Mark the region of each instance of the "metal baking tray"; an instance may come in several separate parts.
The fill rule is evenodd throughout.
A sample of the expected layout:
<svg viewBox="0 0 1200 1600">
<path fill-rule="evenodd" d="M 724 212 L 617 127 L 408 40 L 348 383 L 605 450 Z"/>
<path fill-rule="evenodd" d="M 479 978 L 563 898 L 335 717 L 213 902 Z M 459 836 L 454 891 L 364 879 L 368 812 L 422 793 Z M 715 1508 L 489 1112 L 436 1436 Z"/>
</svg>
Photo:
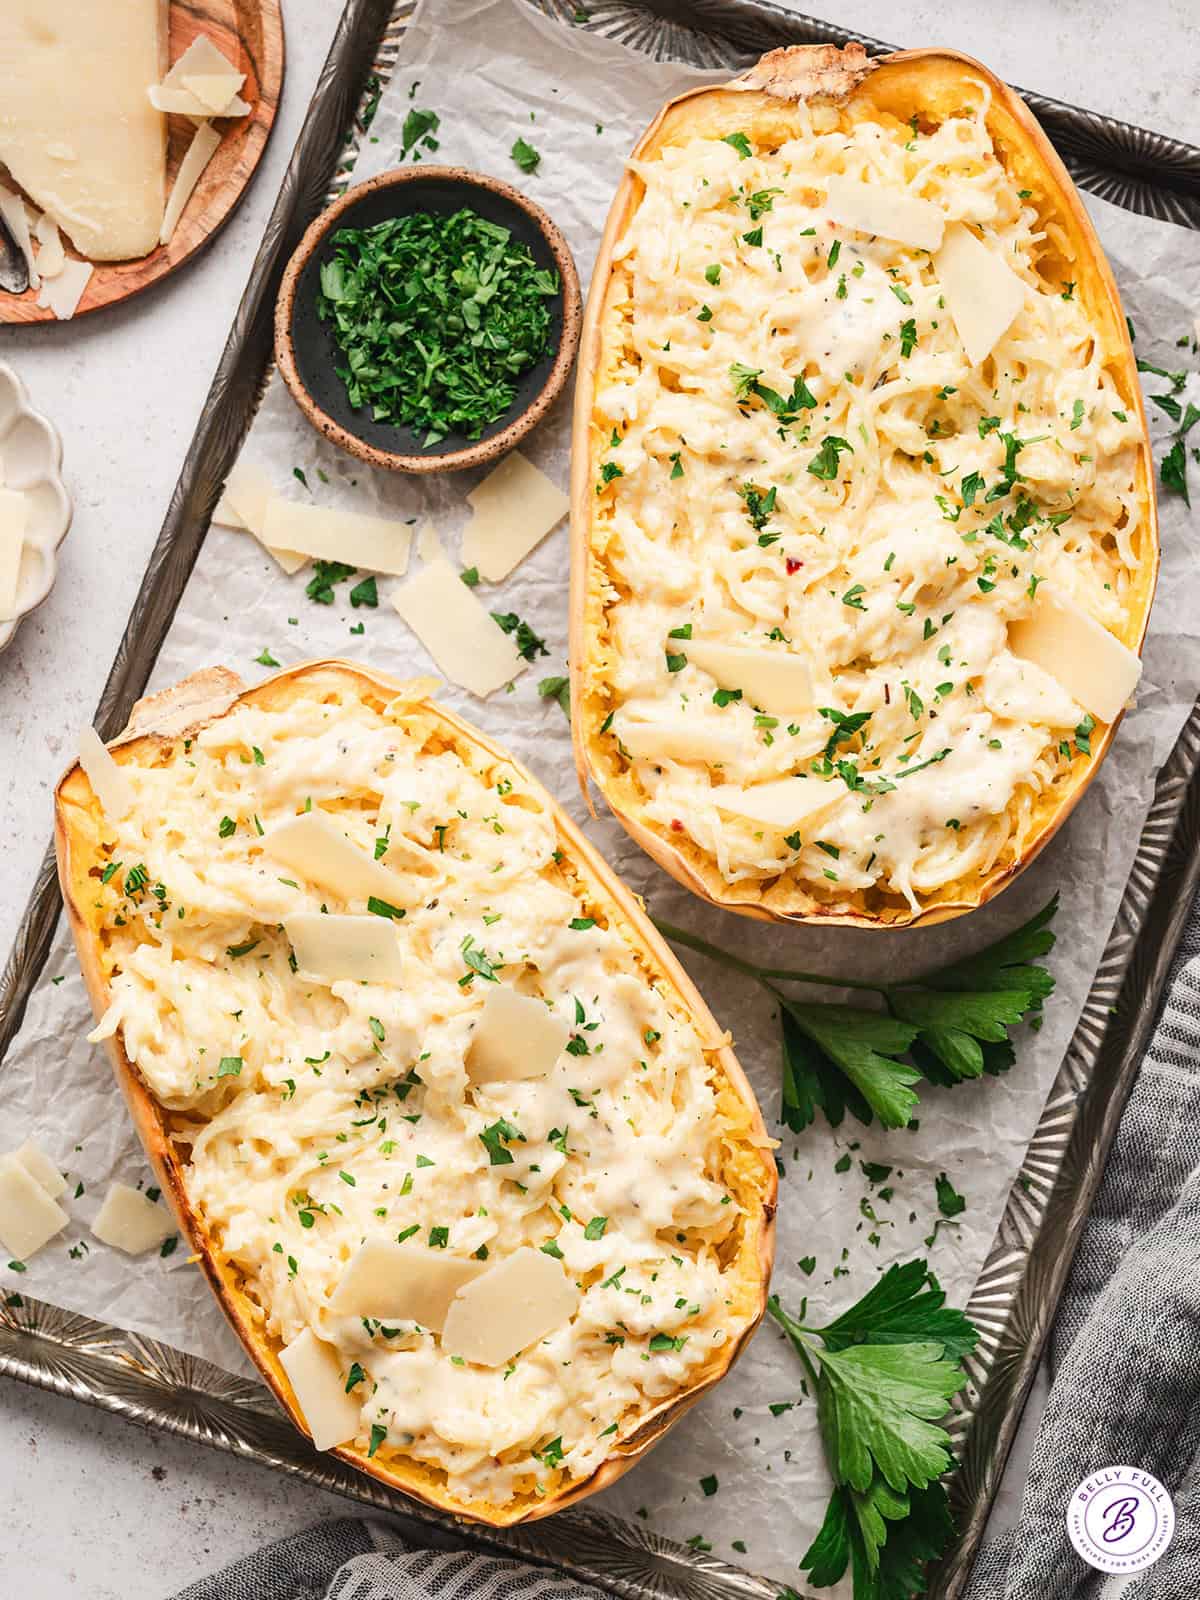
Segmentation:
<svg viewBox="0 0 1200 1600">
<path fill-rule="evenodd" d="M 1161 773 L 1129 881 L 1099 969 L 968 1309 L 983 1334 L 953 1429 L 960 1463 L 951 1488 L 958 1538 L 931 1581 L 929 1594 L 948 1600 L 962 1594 L 1076 1245 L 1146 1041 L 1200 871 L 1200 706 L 1195 708 Z M 465 1525 L 419 1506 L 312 1448 L 287 1421 L 262 1386 L 157 1342 L 23 1295 L 19 1306 L 0 1306 L 0 1373 L 275 1467 L 398 1516 L 417 1540 L 490 1549 L 551 1567 L 633 1600 L 775 1600 L 777 1583 L 598 1512 L 575 1508 L 531 1527 L 497 1531 Z M 377 79 L 387 80 L 416 0 L 348 0 L 101 700 L 95 722 L 106 735 L 116 734 L 145 687 L 207 531 L 212 509 L 258 405 L 270 366 L 273 306 L 283 267 L 311 219 L 345 183 L 349 156 L 363 134 L 362 111 Z M 571 0 L 526 0 L 562 23 L 618 39 L 648 53 L 697 65 L 738 67 L 778 44 L 860 38 L 765 0 L 623 0 L 578 6 Z M 1200 230 L 1200 149 L 1033 93 L 1025 95 L 1081 188 L 1140 213 Z M 47 853 L 0 984 L 0 1068 L 46 956 L 61 906 L 52 852 Z M 863 38 L 872 53 L 889 47 Z"/>
</svg>

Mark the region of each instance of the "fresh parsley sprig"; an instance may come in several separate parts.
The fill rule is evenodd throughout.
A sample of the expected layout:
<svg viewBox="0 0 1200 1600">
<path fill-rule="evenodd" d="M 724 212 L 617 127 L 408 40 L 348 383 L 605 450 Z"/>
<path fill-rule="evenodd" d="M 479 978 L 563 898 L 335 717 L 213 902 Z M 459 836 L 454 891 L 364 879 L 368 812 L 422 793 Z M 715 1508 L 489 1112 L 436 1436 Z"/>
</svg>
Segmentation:
<svg viewBox="0 0 1200 1600">
<path fill-rule="evenodd" d="M 1049 924 L 1057 909 L 1057 895 L 1028 922 L 974 955 L 913 981 L 894 984 L 832 977 L 796 969 L 759 966 L 667 922 L 655 921 L 663 935 L 757 981 L 779 1003 L 782 1033 L 781 1120 L 795 1133 L 805 1129 L 820 1108 L 831 1125 L 838 1126 L 848 1110 L 866 1125 L 876 1116 L 885 1128 L 903 1127 L 911 1121 L 918 1104 L 917 1086 L 922 1080 L 944 1086 L 1008 1070 L 1016 1058 L 1010 1031 L 1024 1021 L 1039 1026 L 1041 1009 L 1054 988 L 1054 977 L 1038 962 L 1055 944 Z M 880 997 L 884 1009 L 799 1000 L 778 986 L 785 982 L 862 990 Z"/>
<path fill-rule="evenodd" d="M 946 1307 L 944 1293 L 923 1259 L 891 1267 L 854 1306 L 823 1328 L 806 1326 L 804 1304 L 796 1320 L 771 1296 L 767 1308 L 800 1357 L 816 1399 L 827 1460 L 835 1485 L 821 1529 L 800 1562 L 814 1588 L 832 1586 L 851 1568 L 856 1600 L 905 1600 L 924 1593 L 924 1568 L 943 1551 L 954 1529 L 942 1479 L 952 1464 L 949 1437 L 941 1425 L 951 1400 L 966 1383 L 961 1361 L 977 1344 L 978 1331 L 960 1311 Z"/>
</svg>

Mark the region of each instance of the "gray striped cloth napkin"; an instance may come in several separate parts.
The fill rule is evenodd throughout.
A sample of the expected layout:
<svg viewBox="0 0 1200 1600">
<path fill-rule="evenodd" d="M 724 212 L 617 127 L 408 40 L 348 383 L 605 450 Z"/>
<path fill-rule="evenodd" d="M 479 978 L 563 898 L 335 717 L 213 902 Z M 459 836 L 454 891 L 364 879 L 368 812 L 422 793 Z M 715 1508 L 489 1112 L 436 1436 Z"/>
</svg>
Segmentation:
<svg viewBox="0 0 1200 1600">
<path fill-rule="evenodd" d="M 1200 1248 L 1200 906 L 1194 902 L 1154 1034 L 1130 1097 L 1056 1317 L 1047 1354 L 1048 1399 L 1037 1429 L 1017 1524 L 1004 1535 L 986 1541 L 963 1600 L 1135 1600 L 1196 1600 L 1200 1595 Z M 1068 1498 L 1088 1475 L 1122 1463 L 1154 1474 L 1174 1497 L 1176 1523 L 1173 1541 L 1158 1562 L 1136 1575 L 1103 1576 L 1076 1554 L 1066 1534 Z"/>
</svg>

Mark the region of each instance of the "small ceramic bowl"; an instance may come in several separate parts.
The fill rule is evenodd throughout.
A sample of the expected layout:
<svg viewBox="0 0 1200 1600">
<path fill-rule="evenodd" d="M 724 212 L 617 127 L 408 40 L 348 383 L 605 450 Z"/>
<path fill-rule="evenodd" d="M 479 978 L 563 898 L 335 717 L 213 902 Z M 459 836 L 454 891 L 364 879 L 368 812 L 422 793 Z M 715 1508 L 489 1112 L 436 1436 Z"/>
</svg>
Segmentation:
<svg viewBox="0 0 1200 1600">
<path fill-rule="evenodd" d="M 275 357 L 283 378 L 304 415 L 321 434 L 370 466 L 407 473 L 436 473 L 479 466 L 500 459 L 539 422 L 565 384 L 577 352 L 581 322 L 581 300 L 577 271 L 564 235 L 541 208 L 506 182 L 461 168 L 420 166 L 386 172 L 352 189 L 320 215 L 307 230 L 284 273 L 275 313 Z M 464 207 L 510 229 L 515 240 L 527 245 L 538 267 L 556 269 L 561 287 L 551 306 L 549 352 L 518 379 L 513 404 L 474 441 L 455 433 L 425 449 L 418 430 L 374 420 L 368 407 L 353 409 L 334 365 L 342 359 L 330 325 L 319 320 L 316 305 L 322 265 L 334 257 L 333 236 L 342 227 L 364 228 L 418 211 L 449 215 Z"/>
<path fill-rule="evenodd" d="M 69 528 L 73 510 L 61 474 L 62 446 L 58 433 L 48 420 L 29 405 L 26 389 L 14 370 L 0 361 L 0 486 L 24 492 L 28 505 L 24 544 L 18 577 L 16 613 L 11 619 L 0 621 L 0 651 L 10 643 L 22 619 L 40 605 L 50 592 L 57 570 L 57 552 Z"/>
</svg>

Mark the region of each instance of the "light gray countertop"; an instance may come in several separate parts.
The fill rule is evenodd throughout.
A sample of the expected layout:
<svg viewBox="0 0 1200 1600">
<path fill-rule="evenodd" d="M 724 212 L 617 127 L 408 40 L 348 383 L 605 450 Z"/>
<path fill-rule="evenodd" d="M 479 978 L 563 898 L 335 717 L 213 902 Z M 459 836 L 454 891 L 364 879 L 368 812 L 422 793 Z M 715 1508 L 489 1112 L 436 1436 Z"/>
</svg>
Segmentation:
<svg viewBox="0 0 1200 1600">
<path fill-rule="evenodd" d="M 0 658 L 0 809 L 8 842 L 0 862 L 0 961 L 6 953 L 50 832 L 50 790 L 96 706 L 339 12 L 334 0 L 284 0 L 289 65 L 281 112 L 261 170 L 231 224 L 198 262 L 123 307 L 69 325 L 0 330 L 0 355 L 15 366 L 64 437 L 64 469 L 76 505 L 55 592 Z M 0 1562 L 5 1593 L 26 1600 L 157 1600 L 263 1542 L 356 1507 L 257 1466 L 168 1437 L 158 1437 L 75 1403 L 11 1383 L 0 1385 Z M 880 0 L 802 0 L 793 7 L 901 44 L 937 43 L 969 51 L 1017 84 L 1200 143 L 1200 58 L 1194 49 L 1194 0 L 1145 0 L 1141 6 L 1096 5 L 1093 0 L 1015 0 L 985 9 L 972 0 L 915 0 L 901 15 Z"/>
</svg>

